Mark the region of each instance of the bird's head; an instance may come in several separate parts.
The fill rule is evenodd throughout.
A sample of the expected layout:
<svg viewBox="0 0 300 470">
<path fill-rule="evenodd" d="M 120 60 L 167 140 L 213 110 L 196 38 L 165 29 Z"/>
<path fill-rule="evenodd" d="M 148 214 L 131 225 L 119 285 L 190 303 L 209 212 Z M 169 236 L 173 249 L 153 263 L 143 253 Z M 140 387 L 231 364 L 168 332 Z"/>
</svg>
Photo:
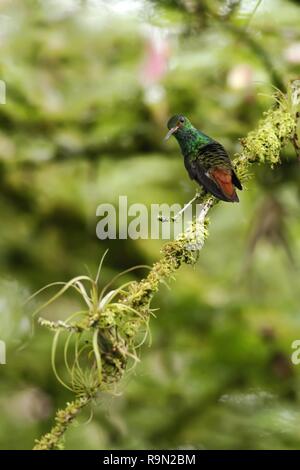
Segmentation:
<svg viewBox="0 0 300 470">
<path fill-rule="evenodd" d="M 175 137 L 177 133 L 180 134 L 184 131 L 189 129 L 193 127 L 189 120 L 184 116 L 182 115 L 173 115 L 169 120 L 167 126 L 169 130 L 164 140 L 168 140 L 174 133 Z"/>
</svg>

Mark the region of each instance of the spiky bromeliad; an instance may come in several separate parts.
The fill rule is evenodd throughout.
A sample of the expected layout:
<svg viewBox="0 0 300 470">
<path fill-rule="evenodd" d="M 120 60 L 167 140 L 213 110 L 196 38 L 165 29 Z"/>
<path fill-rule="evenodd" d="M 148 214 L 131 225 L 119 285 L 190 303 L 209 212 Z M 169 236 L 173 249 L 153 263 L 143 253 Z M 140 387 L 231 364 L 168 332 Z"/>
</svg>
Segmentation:
<svg viewBox="0 0 300 470">
<path fill-rule="evenodd" d="M 174 135 L 180 146 L 184 159 L 184 163 L 191 179 L 196 181 L 203 186 L 205 190 L 221 200 L 229 202 L 240 202 L 235 187 L 242 190 L 242 186 L 234 170 L 230 159 L 226 151 L 222 145 L 216 141 L 195 128 L 187 118 L 182 115 L 174 115 L 167 123 L 169 131 L 165 137 L 166 141 L 172 135 Z"/>
</svg>

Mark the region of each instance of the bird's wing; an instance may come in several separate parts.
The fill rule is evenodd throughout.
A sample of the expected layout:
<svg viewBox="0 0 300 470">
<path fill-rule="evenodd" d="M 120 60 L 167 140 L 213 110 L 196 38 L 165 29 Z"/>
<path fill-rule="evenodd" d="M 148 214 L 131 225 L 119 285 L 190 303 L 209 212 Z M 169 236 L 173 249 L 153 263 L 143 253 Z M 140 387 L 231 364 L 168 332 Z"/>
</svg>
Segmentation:
<svg viewBox="0 0 300 470">
<path fill-rule="evenodd" d="M 230 201 L 231 199 L 226 196 L 215 181 L 207 175 L 207 173 L 199 161 L 200 160 L 194 160 L 186 163 L 186 167 L 188 171 L 190 178 L 196 181 L 201 185 L 209 192 L 221 200 Z"/>
<path fill-rule="evenodd" d="M 191 178 L 195 180 L 204 187 L 208 191 L 218 198 L 225 201 L 238 201 L 238 197 L 235 190 L 234 186 L 242 189 L 241 184 L 233 169 L 230 159 L 223 146 L 217 142 L 213 142 L 201 148 L 198 153 L 197 158 L 193 159 L 189 158 L 185 159 L 185 165 Z"/>
<path fill-rule="evenodd" d="M 234 169 L 232 169 L 232 180 L 235 187 L 236 187 L 240 190 L 244 189 L 243 188 L 241 183 Z"/>
<path fill-rule="evenodd" d="M 224 195 L 231 201 L 235 201 L 238 202 L 239 200 L 237 195 L 235 189 L 232 178 L 232 174 L 231 170 L 229 170 L 219 167 L 215 167 L 208 171 L 208 173 L 209 177 L 213 179 L 221 190 Z"/>
<path fill-rule="evenodd" d="M 233 185 L 242 191 L 242 186 L 240 181 L 233 168 L 232 163 L 224 147 L 220 143 L 213 141 L 212 143 L 208 144 L 200 149 L 199 154 L 199 158 L 202 164 L 207 171 L 212 167 L 218 168 L 226 170 L 231 176 Z"/>
</svg>

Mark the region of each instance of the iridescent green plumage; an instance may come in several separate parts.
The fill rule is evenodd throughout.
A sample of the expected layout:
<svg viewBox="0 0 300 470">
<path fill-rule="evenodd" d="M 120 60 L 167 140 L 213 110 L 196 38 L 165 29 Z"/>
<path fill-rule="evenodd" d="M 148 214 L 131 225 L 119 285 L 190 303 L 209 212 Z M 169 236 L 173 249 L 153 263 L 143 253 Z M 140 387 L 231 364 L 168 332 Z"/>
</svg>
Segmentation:
<svg viewBox="0 0 300 470">
<path fill-rule="evenodd" d="M 202 132 L 195 128 L 187 118 L 181 115 L 175 115 L 169 120 L 168 125 L 169 131 L 166 137 L 168 138 L 172 135 L 174 135 L 180 146 L 184 159 L 185 166 L 191 178 L 195 180 L 214 196 L 222 200 L 232 202 L 238 202 L 239 200 L 234 187 L 242 189 L 241 184 L 234 170 L 230 159 L 226 151 L 222 145 Z"/>
</svg>

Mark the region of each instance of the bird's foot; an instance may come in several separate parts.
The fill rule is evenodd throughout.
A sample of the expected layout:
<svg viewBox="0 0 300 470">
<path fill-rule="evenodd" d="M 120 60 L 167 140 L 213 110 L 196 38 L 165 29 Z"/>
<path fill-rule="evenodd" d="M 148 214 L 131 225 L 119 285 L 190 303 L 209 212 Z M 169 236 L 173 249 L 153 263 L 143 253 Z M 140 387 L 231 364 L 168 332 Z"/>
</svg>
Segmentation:
<svg viewBox="0 0 300 470">
<path fill-rule="evenodd" d="M 197 191 L 195 194 L 195 195 L 188 203 L 184 205 L 184 207 L 173 216 L 169 217 L 163 216 L 165 215 L 160 215 L 158 216 L 158 220 L 161 222 L 168 222 L 173 221 L 171 222 L 176 222 L 180 217 L 192 204 L 195 201 L 202 198 L 205 193 L 204 191 Z"/>
<path fill-rule="evenodd" d="M 156 218 L 161 222 L 171 222 L 169 221 L 173 219 L 171 218 L 170 220 L 170 218 L 163 215 L 160 215 Z"/>
</svg>

